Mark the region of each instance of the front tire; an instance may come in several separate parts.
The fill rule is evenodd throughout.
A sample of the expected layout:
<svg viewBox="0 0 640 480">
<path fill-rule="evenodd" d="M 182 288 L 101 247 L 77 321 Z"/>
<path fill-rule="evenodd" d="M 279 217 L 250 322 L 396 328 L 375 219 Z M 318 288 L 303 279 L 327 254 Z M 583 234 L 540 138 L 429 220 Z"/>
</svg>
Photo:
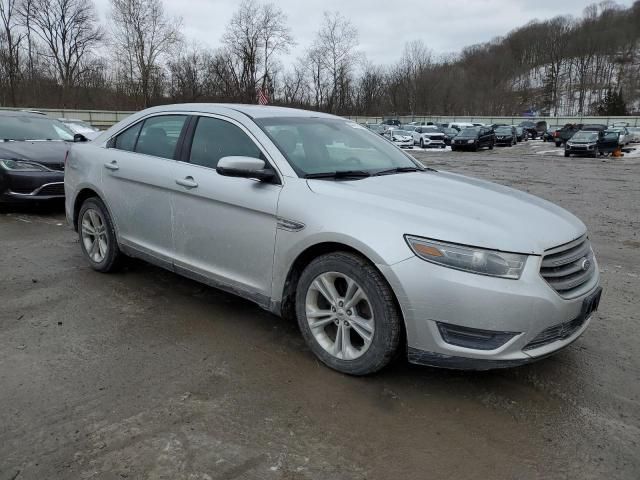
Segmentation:
<svg viewBox="0 0 640 480">
<path fill-rule="evenodd" d="M 296 313 L 299 326 L 305 341 L 315 355 L 328 367 L 349 375 L 367 375 L 382 369 L 391 362 L 399 350 L 401 334 L 401 317 L 392 291 L 378 270 L 366 260 L 358 255 L 345 252 L 337 252 L 318 257 L 307 266 L 300 277 L 296 294 Z"/>
<path fill-rule="evenodd" d="M 94 270 L 105 273 L 116 270 L 121 262 L 122 256 L 118 246 L 114 226 L 107 209 L 101 199 L 93 197 L 84 201 L 78 216 L 78 231 L 81 248 L 90 265 Z"/>
<path fill-rule="evenodd" d="M 421 138 L 419 142 L 419 144 L 420 148 L 424 148 L 424 140 Z"/>
</svg>

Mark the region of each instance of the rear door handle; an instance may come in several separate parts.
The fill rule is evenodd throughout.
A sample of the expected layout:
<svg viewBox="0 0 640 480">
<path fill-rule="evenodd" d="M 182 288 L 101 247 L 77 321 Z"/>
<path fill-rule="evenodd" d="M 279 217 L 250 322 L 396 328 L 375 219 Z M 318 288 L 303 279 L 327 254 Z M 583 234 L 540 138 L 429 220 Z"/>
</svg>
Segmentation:
<svg viewBox="0 0 640 480">
<path fill-rule="evenodd" d="M 109 163 L 105 163 L 104 166 L 107 169 L 114 171 L 119 169 L 119 167 L 116 161 L 115 160 Z"/>
<path fill-rule="evenodd" d="M 177 179 L 175 180 L 176 184 L 180 185 L 187 188 L 194 188 L 198 187 L 198 183 L 190 176 L 188 176 L 183 179 Z"/>
</svg>

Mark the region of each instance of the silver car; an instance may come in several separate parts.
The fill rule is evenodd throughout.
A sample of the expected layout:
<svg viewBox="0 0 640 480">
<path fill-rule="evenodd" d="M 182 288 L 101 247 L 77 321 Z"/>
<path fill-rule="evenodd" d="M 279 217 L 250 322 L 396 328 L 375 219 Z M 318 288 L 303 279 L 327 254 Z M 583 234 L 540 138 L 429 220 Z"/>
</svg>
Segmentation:
<svg viewBox="0 0 640 480">
<path fill-rule="evenodd" d="M 94 270 L 111 272 L 125 256 L 138 257 L 178 273 L 241 296 L 278 315 L 296 318 L 303 336 L 312 352 L 329 367 L 355 376 L 376 372 L 403 351 L 411 362 L 452 368 L 485 369 L 518 365 L 547 356 L 576 340 L 586 329 L 600 299 L 598 267 L 583 223 L 570 213 L 549 202 L 506 187 L 452 173 L 427 168 L 387 140 L 352 121 L 325 114 L 292 109 L 245 105 L 186 104 L 151 108 L 125 119 L 89 143 L 76 143 L 68 156 L 65 176 L 66 210 L 69 222 L 79 233 L 80 247 Z"/>
</svg>

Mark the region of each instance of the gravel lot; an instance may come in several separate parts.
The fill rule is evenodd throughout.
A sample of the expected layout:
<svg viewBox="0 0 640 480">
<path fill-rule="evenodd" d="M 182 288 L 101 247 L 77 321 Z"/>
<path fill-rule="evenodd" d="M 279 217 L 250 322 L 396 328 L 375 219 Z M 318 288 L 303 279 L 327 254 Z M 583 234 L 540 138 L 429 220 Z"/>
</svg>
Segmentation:
<svg viewBox="0 0 640 480">
<path fill-rule="evenodd" d="M 539 195 L 574 212 L 587 224 L 601 267 L 604 292 L 600 311 L 583 337 L 556 356 L 528 366 L 495 372 L 465 373 L 411 366 L 401 361 L 374 377 L 350 379 L 321 366 L 305 347 L 295 325 L 267 313 L 245 301 L 136 261 L 119 274 L 103 275 L 91 271 L 83 259 L 75 235 L 66 225 L 61 208 L 2 211 L 0 220 L 0 479 L 294 479 L 557 478 L 640 479 L 640 157 L 585 159 L 557 156 L 562 151 L 540 141 L 475 153 L 415 150 L 414 155 L 432 166 L 489 179 Z"/>
</svg>

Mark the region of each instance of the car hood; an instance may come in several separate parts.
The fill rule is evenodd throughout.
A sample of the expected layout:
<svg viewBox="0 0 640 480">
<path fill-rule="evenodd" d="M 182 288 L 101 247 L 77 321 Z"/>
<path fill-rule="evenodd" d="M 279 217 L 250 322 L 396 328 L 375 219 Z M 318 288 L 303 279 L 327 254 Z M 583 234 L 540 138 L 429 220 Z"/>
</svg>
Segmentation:
<svg viewBox="0 0 640 480">
<path fill-rule="evenodd" d="M 0 142 L 0 158 L 4 159 L 21 160 L 28 160 L 46 165 L 51 168 L 60 169 L 64 167 L 65 156 L 70 147 L 69 143 L 62 141 L 11 141 L 7 142 Z"/>
<path fill-rule="evenodd" d="M 545 250 L 568 242 L 584 234 L 587 228 L 579 219 L 567 211 L 545 200 L 511 188 L 485 181 L 447 172 L 416 172 L 372 177 L 354 181 L 339 181 L 309 180 L 308 184 L 313 192 L 338 199 L 341 204 L 348 205 L 359 214 L 379 219 L 382 225 L 392 225 L 403 231 L 398 233 L 415 235 L 449 242 L 519 253 L 542 254 Z"/>
<path fill-rule="evenodd" d="M 412 140 L 412 137 L 410 136 L 403 135 L 401 136 L 395 135 L 392 137 L 396 140 L 394 141 L 408 141 Z"/>
</svg>

